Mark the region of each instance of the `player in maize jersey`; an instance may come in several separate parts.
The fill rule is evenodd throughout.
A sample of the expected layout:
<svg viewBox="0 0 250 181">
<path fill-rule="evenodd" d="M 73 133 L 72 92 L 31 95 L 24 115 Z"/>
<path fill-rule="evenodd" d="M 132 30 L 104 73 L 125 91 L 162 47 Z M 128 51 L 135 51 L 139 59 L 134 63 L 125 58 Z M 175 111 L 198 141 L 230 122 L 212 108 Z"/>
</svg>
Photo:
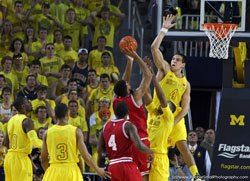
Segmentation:
<svg viewBox="0 0 250 181">
<path fill-rule="evenodd" d="M 186 78 L 182 73 L 182 69 L 186 66 L 186 57 L 179 53 L 175 53 L 171 61 L 171 65 L 169 65 L 167 61 L 165 61 L 163 56 L 159 48 L 164 37 L 167 31 L 176 24 L 171 22 L 175 19 L 173 15 L 169 15 L 163 18 L 162 28 L 157 36 L 151 46 L 151 50 L 153 58 L 155 64 L 158 69 L 157 76 L 157 80 L 159 81 L 164 93 L 167 100 L 173 102 L 177 109 L 177 111 L 180 110 L 175 117 L 175 125 L 173 130 L 170 135 L 171 144 L 176 144 L 178 149 L 181 153 L 183 157 L 185 162 L 189 168 L 193 176 L 199 175 L 194 159 L 187 146 L 186 138 L 187 140 L 187 135 L 184 117 L 188 112 L 190 104 L 190 94 L 191 88 L 189 83 Z M 154 93 L 153 101 L 156 106 L 160 104 L 158 99 Z"/>
<path fill-rule="evenodd" d="M 17 109 L 18 113 L 9 120 L 8 125 L 6 139 L 6 145 L 8 149 L 8 152 L 5 159 L 4 164 L 4 168 L 6 181 L 13 180 L 19 180 L 32 181 L 33 179 L 32 163 L 28 155 L 31 154 L 32 146 L 39 148 L 43 147 L 42 146 L 42 141 L 38 139 L 37 135 L 34 129 L 34 125 L 32 120 L 25 115 L 32 110 L 32 106 L 30 102 L 26 98 L 22 97 L 17 97 L 12 105 Z"/>
<path fill-rule="evenodd" d="M 42 165 L 45 172 L 43 179 L 45 181 L 57 180 L 72 181 L 79 181 L 84 179 L 77 164 L 79 161 L 77 152 L 79 150 L 86 163 L 95 170 L 100 177 L 105 178 L 109 177 L 109 173 L 103 170 L 105 168 L 99 168 L 94 161 L 92 157 L 88 152 L 84 142 L 82 131 L 80 129 L 68 124 L 68 107 L 64 104 L 61 103 L 56 105 L 55 112 L 57 124 L 50 128 L 44 136 L 43 141 L 43 145 L 41 155 Z"/>
<path fill-rule="evenodd" d="M 151 59 L 147 58 L 148 59 L 144 59 L 152 73 L 152 81 L 158 98 L 160 102 L 160 106 L 156 107 L 154 103 L 152 98 L 150 89 L 146 92 L 144 96 L 145 106 L 148 111 L 148 116 L 149 118 L 147 124 L 148 134 L 148 138 L 150 142 L 150 148 L 154 151 L 155 155 L 155 159 L 151 166 L 149 176 L 149 180 L 151 181 L 168 180 L 169 174 L 169 170 L 168 147 L 168 138 L 173 129 L 174 125 L 174 116 L 173 112 L 176 110 L 175 105 L 171 102 L 166 100 L 163 92 L 158 81 L 155 76 Z"/>
<path fill-rule="evenodd" d="M 115 111 L 116 104 L 122 101 L 128 105 L 129 113 L 129 121 L 135 125 L 138 131 L 140 138 L 143 142 L 145 144 L 149 147 L 150 144 L 147 138 L 148 136 L 147 132 L 146 115 L 143 105 L 142 98 L 148 88 L 149 88 L 152 76 L 150 71 L 147 66 L 135 51 L 126 48 L 123 52 L 128 60 L 125 72 L 123 76 L 123 80 L 118 81 L 115 86 L 114 89 L 116 96 L 113 102 L 113 107 Z M 148 180 L 149 169 L 150 165 L 147 161 L 146 157 L 147 155 L 138 151 L 134 145 L 133 151 L 134 155 L 133 156 L 134 161 L 137 165 L 143 177 L 143 180 Z M 142 81 L 137 89 L 133 92 L 130 88 L 129 82 L 133 63 L 133 58 L 138 63 L 143 73 Z"/>
<path fill-rule="evenodd" d="M 129 121 L 127 119 L 129 112 L 129 108 L 125 102 L 120 102 L 115 106 L 115 111 L 116 119 L 108 122 L 104 125 L 103 131 L 100 136 L 99 140 L 98 151 L 99 155 L 107 151 L 108 157 L 110 161 L 108 169 L 111 173 L 111 181 L 142 181 L 142 177 L 138 168 L 136 164 L 134 163 L 132 158 L 134 149 L 132 145 L 134 145 L 138 150 L 147 154 L 148 162 L 152 162 L 154 158 L 153 151 L 148 148 L 140 139 L 139 135 L 138 135 L 136 127 Z"/>
</svg>

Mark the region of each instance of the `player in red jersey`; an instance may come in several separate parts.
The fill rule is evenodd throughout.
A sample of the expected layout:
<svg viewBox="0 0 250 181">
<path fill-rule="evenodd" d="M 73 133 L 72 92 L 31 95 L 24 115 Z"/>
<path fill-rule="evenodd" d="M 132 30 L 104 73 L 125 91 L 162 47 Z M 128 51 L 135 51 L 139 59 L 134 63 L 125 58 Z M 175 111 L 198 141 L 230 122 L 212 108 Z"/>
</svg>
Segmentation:
<svg viewBox="0 0 250 181">
<path fill-rule="evenodd" d="M 117 104 L 122 101 L 128 105 L 129 113 L 129 121 L 135 125 L 138 131 L 141 140 L 149 147 L 150 144 L 146 137 L 148 137 L 147 130 L 146 114 L 143 105 L 142 98 L 148 88 L 149 88 L 152 76 L 152 75 L 146 64 L 144 62 L 135 51 L 127 49 L 123 51 L 128 60 L 125 72 L 123 76 L 123 80 L 118 81 L 115 86 L 114 89 L 116 96 L 114 100 L 113 105 L 114 111 Z M 147 155 L 140 152 L 134 147 L 133 153 L 133 157 L 134 161 L 137 165 L 140 171 L 144 181 L 148 181 L 148 177 L 150 164 L 147 163 L 146 158 Z M 134 58 L 139 65 L 143 74 L 142 80 L 138 88 L 133 92 L 130 88 L 129 82 L 133 63 Z"/>
<path fill-rule="evenodd" d="M 143 180 L 137 166 L 133 161 L 133 144 L 140 151 L 146 153 L 148 162 L 152 162 L 154 158 L 153 151 L 148 148 L 141 140 L 137 132 L 137 128 L 130 122 L 127 119 L 129 112 L 127 104 L 124 102 L 120 102 L 116 105 L 115 110 L 116 120 L 112 120 L 106 123 L 101 134 L 99 139 L 98 150 L 98 155 L 100 155 L 106 151 L 107 152 L 110 163 L 108 167 L 109 172 L 111 172 L 111 181 L 117 181 L 115 180 L 124 181 L 141 181 Z"/>
</svg>

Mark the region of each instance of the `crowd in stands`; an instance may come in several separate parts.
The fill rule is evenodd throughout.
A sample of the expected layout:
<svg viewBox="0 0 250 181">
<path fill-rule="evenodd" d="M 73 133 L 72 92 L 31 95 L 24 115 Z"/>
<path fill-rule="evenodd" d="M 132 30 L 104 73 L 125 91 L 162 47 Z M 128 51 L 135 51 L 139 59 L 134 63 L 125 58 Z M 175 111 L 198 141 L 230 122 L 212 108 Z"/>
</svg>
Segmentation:
<svg viewBox="0 0 250 181">
<path fill-rule="evenodd" d="M 190 130 L 188 133 L 187 141 L 188 143 L 188 147 L 195 160 L 195 162 L 199 171 L 200 175 L 205 176 L 209 176 L 210 174 L 211 164 L 213 152 L 213 148 L 215 140 L 215 130 L 211 129 L 204 130 L 204 128 L 199 126 L 194 129 L 195 130 Z M 170 172 L 169 181 L 176 180 L 180 181 L 184 180 L 187 181 L 191 181 L 192 179 L 192 175 L 190 171 L 184 161 L 182 156 L 176 147 L 172 148 L 170 146 L 168 154 L 170 162 L 170 167 L 169 174 Z"/>
<path fill-rule="evenodd" d="M 56 103 L 65 103 L 69 109 L 69 124 L 76 126 L 82 131 L 86 143 L 90 143 L 92 154 L 97 162 L 97 154 L 96 150 L 97 140 L 99 133 L 102 128 L 102 123 L 99 111 L 103 108 L 108 108 L 113 116 L 113 112 L 111 102 L 114 94 L 113 89 L 114 84 L 119 80 L 120 74 L 119 69 L 115 66 L 114 55 L 114 34 L 116 30 L 121 24 L 125 14 L 121 12 L 119 8 L 122 4 L 122 0 L 118 1 L 116 5 L 111 4 L 110 0 L 99 0 L 95 1 L 87 0 L 66 0 L 44 1 L 40 0 L 8 1 L 7 0 L 0 3 L 0 25 L 1 29 L 0 38 L 0 141 L 0 177 L 4 179 L 4 173 L 3 169 L 4 157 L 7 151 L 3 144 L 4 137 L 7 130 L 8 120 L 17 113 L 15 108 L 12 104 L 16 97 L 21 96 L 26 97 L 32 104 L 33 110 L 29 116 L 34 121 L 34 128 L 39 138 L 42 139 L 43 133 L 55 123 L 55 113 L 54 111 Z M 44 172 L 39 161 L 40 149 L 34 149 L 31 155 L 35 179 L 40 180 Z M 85 171 L 85 166 L 83 166 L 81 171 Z"/>
</svg>

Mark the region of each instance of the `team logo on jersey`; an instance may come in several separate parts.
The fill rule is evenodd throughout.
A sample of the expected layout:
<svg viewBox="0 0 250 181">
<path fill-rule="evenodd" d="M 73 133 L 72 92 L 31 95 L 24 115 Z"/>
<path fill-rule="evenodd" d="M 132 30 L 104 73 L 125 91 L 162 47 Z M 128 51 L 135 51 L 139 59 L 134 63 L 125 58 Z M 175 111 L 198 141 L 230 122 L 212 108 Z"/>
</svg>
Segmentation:
<svg viewBox="0 0 250 181">
<path fill-rule="evenodd" d="M 244 121 L 245 117 L 245 115 L 241 115 L 238 117 L 235 116 L 237 115 L 230 115 L 231 121 L 230 122 L 230 126 L 236 126 L 236 125 L 240 126 L 244 126 L 245 125 Z"/>
</svg>

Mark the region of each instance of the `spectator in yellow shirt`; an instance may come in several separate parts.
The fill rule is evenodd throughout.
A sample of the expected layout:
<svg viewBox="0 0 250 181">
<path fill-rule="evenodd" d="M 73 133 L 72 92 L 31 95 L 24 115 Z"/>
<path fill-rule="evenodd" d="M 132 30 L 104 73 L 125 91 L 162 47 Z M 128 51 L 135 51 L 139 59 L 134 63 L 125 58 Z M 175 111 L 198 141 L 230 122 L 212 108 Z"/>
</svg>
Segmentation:
<svg viewBox="0 0 250 181">
<path fill-rule="evenodd" d="M 2 64 L 3 70 L 0 74 L 4 75 L 6 84 L 7 87 L 11 88 L 12 91 L 11 98 L 12 103 L 16 97 L 18 90 L 19 92 L 19 87 L 17 76 L 13 73 L 11 71 L 13 64 L 13 59 L 9 56 L 5 56 L 7 57 L 3 57 L 1 64 Z"/>
<path fill-rule="evenodd" d="M 26 53 L 25 52 L 24 45 L 22 40 L 18 38 L 17 38 L 13 40 L 9 49 L 9 52 L 5 55 L 7 56 L 14 57 L 12 56 L 19 54 L 19 52 L 22 56 L 23 58 L 23 62 L 25 66 L 28 62 L 28 57 Z"/>
<path fill-rule="evenodd" d="M 97 67 L 96 71 L 98 75 L 104 74 L 105 73 L 109 75 L 110 77 L 111 82 L 111 86 L 115 86 L 113 85 L 118 81 L 119 81 L 120 72 L 119 71 L 117 67 L 113 65 L 110 65 L 111 57 L 110 53 L 108 52 L 103 52 L 101 57 L 102 65 L 101 67 Z"/>
<path fill-rule="evenodd" d="M 36 116 L 37 117 L 33 119 L 34 125 L 34 130 L 37 132 L 39 128 L 43 128 L 47 129 L 51 127 L 53 122 L 51 117 L 48 117 L 47 110 L 48 109 L 44 106 L 40 106 L 35 110 Z"/>
<path fill-rule="evenodd" d="M 55 53 L 56 53 L 64 49 L 63 38 L 63 36 L 61 30 L 55 30 L 54 35 L 54 39 Z"/>
<path fill-rule="evenodd" d="M 3 27 L 1 31 L 1 35 L 0 40 L 1 41 L 0 46 L 0 58 L 4 57 L 10 46 L 13 38 L 13 30 L 12 25 L 10 21 L 6 19 L 4 23 L 3 22 Z"/>
<path fill-rule="evenodd" d="M 64 63 L 70 65 L 72 67 L 73 67 L 75 62 L 78 60 L 78 56 L 77 52 L 72 49 L 72 37 L 67 35 L 63 38 L 64 49 L 58 52 L 57 53 L 58 56 L 64 60 Z"/>
<path fill-rule="evenodd" d="M 69 118 L 68 123 L 79 128 L 83 133 L 84 137 L 84 141 L 86 142 L 87 141 L 88 133 L 88 128 L 87 124 L 86 119 L 85 117 L 80 117 L 78 113 L 79 107 L 78 102 L 75 100 L 70 100 L 68 104 L 69 114 Z"/>
<path fill-rule="evenodd" d="M 14 2 L 14 14 L 9 14 L 6 19 L 7 19 L 12 23 L 13 29 L 13 34 L 14 38 L 18 38 L 22 40 L 26 39 L 25 38 L 25 34 L 24 33 L 26 25 L 25 22 L 26 17 L 23 11 L 23 6 L 22 1 L 17 0 L 17 1 Z"/>
<path fill-rule="evenodd" d="M 108 52 L 110 53 L 111 57 L 110 65 L 114 65 L 114 60 L 112 52 L 110 52 L 111 51 L 105 49 L 106 44 L 106 40 L 105 36 L 99 36 L 97 40 L 98 45 L 97 48 L 98 49 L 91 50 L 89 54 L 88 63 L 91 69 L 96 69 L 98 67 L 102 66 L 101 60 L 101 56 L 103 52 Z"/>
<path fill-rule="evenodd" d="M 52 86 L 54 81 L 61 77 L 60 71 L 61 67 L 64 63 L 62 59 L 59 57 L 55 56 L 55 48 L 53 43 L 49 43 L 45 46 L 46 50 L 46 56 L 40 59 L 41 65 L 41 71 L 43 75 L 47 77 L 48 83 L 48 87 L 51 89 Z"/>
</svg>

